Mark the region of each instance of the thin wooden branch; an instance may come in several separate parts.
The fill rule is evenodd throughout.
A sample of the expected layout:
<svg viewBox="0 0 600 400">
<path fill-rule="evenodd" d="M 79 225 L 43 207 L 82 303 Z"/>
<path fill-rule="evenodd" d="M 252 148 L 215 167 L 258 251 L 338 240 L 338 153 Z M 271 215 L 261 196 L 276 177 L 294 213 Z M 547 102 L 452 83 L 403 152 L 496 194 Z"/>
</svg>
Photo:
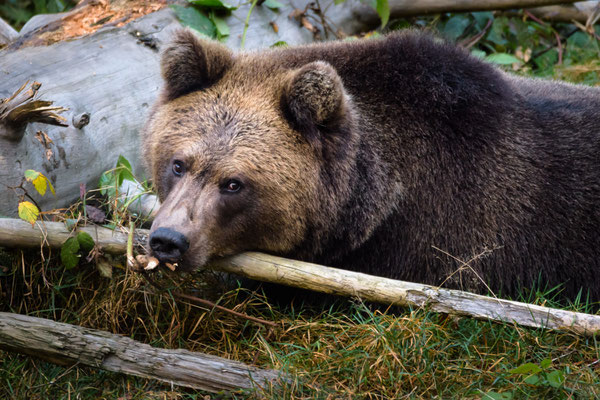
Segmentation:
<svg viewBox="0 0 600 400">
<path fill-rule="evenodd" d="M 320 292 L 344 296 L 355 296 L 368 301 L 386 304 L 417 307 L 427 307 L 433 311 L 515 324 L 535 328 L 544 328 L 571 332 L 583 335 L 591 335 L 600 332 L 600 316 L 562 310 L 484 296 L 457 290 L 444 289 L 422 284 L 401 281 L 385 278 L 257 253 L 249 252 L 211 263 L 210 268 L 236 274 L 254 279 L 307 289 Z M 27 222 L 10 219 L 0 219 L 0 246 L 9 246 L 18 247 L 40 245 L 42 236 L 39 227 L 33 229 Z M 126 250 L 127 235 L 119 233 L 113 234 L 109 229 L 97 227 L 95 241 L 103 249 L 111 248 L 111 252 L 125 254 Z M 62 224 L 45 222 L 46 234 L 48 245 L 55 247 L 60 246 L 69 235 Z M 136 237 L 147 237 L 148 230 L 136 230 Z"/>
<path fill-rule="evenodd" d="M 355 296 L 368 301 L 402 306 L 425 307 L 438 312 L 516 324 L 534 328 L 545 328 L 571 332 L 583 335 L 591 335 L 600 332 L 600 316 L 562 310 L 484 296 L 457 290 L 445 289 L 422 284 L 400 281 L 349 271 L 257 253 L 248 252 L 213 263 L 211 268 L 248 277 L 256 280 L 265 281 L 327 293 L 345 296 Z"/>
<path fill-rule="evenodd" d="M 126 337 L 103 331 L 76 326 L 35 317 L 0 312 L 0 348 L 29 355 L 62 365 L 85 365 L 110 371 L 143 377 L 181 386 L 214 392 L 256 388 L 276 384 L 281 379 L 286 379 L 282 374 L 274 370 L 261 369 L 238 362 L 210 355 L 180 349 L 176 350 L 155 348 Z"/>
<path fill-rule="evenodd" d="M 454 12 L 494 11 L 501 10 L 507 10 L 527 8 L 534 8 L 538 9 L 561 4 L 571 4 L 577 2 L 577 0 L 455 0 L 389 0 L 390 12 L 390 18 L 398 18 Z M 358 19 L 363 22 L 370 25 L 375 25 L 379 23 L 379 17 L 374 8 L 366 4 L 354 6 L 355 13 Z M 557 10 L 552 8 L 551 15 L 555 15 Z M 543 14 L 548 15 L 547 10 Z M 569 16 L 576 15 L 570 13 Z"/>
<path fill-rule="evenodd" d="M 275 329 L 278 325 L 276 323 L 259 318 L 250 316 L 246 314 L 232 310 L 228 308 L 219 305 L 211 301 L 175 291 L 170 293 L 176 298 L 194 303 L 211 309 L 212 310 L 217 310 L 228 313 L 236 317 L 258 323 Z M 158 283 L 145 273 L 143 273 L 143 277 L 153 286 L 160 291 L 165 291 L 165 288 L 161 287 Z"/>
<path fill-rule="evenodd" d="M 69 237 L 74 236 L 73 232 L 69 231 L 63 223 L 55 222 L 47 222 L 37 221 L 33 227 L 28 223 L 18 219 L 4 218 L 0 218 L 0 246 L 7 247 L 27 248 L 36 247 L 43 245 L 55 248 L 60 247 Z M 113 230 L 94 225 L 77 228 L 77 231 L 82 231 L 90 234 L 102 251 L 111 254 L 125 254 L 128 236 L 127 232 L 117 229 Z M 141 252 L 147 241 L 148 234 L 148 230 L 136 230 L 133 240 L 133 245 Z"/>
<path fill-rule="evenodd" d="M 416 0 L 390 0 L 390 12 L 393 17 L 435 14 L 449 12 L 491 11 L 496 10 L 518 9 L 561 4 L 568 4 L 577 2 L 579 0 Z"/>
</svg>

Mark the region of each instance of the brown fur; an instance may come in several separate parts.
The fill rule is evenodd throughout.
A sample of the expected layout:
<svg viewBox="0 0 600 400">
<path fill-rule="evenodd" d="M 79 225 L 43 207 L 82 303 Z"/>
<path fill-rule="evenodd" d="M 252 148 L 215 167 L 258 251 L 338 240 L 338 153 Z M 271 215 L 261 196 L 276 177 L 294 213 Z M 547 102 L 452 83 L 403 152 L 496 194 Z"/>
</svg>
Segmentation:
<svg viewBox="0 0 600 400">
<path fill-rule="evenodd" d="M 185 235 L 191 243 L 181 262 L 190 267 L 201 267 L 210 259 L 248 250 L 258 250 L 394 278 L 440 284 L 465 262 L 478 255 L 468 270 L 452 276 L 445 285 L 481 291 L 485 289 L 478 275 L 494 290 L 513 295 L 520 286 L 531 286 L 538 278 L 547 285 L 563 284 L 569 296 L 584 288 L 599 297 L 600 284 L 595 278 L 600 262 L 600 130 L 600 90 L 570 85 L 511 77 L 453 47 L 412 31 L 380 39 L 326 44 L 234 55 L 220 45 L 197 40 L 186 31 L 180 32 L 163 57 L 164 92 L 149 121 L 143 146 L 163 205 L 152 227 L 168 227 Z M 234 177 L 244 185 L 236 195 L 224 191 L 224 185 Z M 183 161 L 186 171 L 180 178 L 171 173 L 174 160 Z"/>
</svg>

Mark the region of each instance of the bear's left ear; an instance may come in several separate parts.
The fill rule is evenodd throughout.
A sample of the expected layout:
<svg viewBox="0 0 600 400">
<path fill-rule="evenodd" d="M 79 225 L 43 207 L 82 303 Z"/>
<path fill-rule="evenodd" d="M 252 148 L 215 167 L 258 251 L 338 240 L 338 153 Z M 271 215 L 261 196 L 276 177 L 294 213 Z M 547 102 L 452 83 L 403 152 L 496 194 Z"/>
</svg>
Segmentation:
<svg viewBox="0 0 600 400">
<path fill-rule="evenodd" d="M 174 39 L 162 54 L 161 71 L 166 84 L 164 95 L 167 101 L 171 100 L 194 91 L 206 88 L 217 82 L 234 63 L 233 53 L 223 45 L 207 40 L 200 40 L 189 30 L 183 29 L 176 32 Z"/>
<path fill-rule="evenodd" d="M 331 127 L 341 120 L 346 115 L 346 100 L 341 79 L 333 67 L 325 62 L 318 61 L 307 64 L 292 74 L 285 86 L 282 101 L 282 105 L 292 121 L 296 125 L 301 129 L 307 129 L 311 131 L 319 127 Z"/>
</svg>

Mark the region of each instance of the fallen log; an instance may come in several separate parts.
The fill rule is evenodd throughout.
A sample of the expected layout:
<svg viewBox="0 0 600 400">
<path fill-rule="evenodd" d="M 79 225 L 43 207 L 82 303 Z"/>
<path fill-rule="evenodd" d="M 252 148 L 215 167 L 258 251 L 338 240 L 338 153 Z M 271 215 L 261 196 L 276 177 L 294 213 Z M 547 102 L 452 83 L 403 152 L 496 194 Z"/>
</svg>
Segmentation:
<svg viewBox="0 0 600 400">
<path fill-rule="evenodd" d="M 9 43 L 17 37 L 18 37 L 18 32 L 7 23 L 1 18 L 0 19 L 0 47 L 5 45 Z"/>
<path fill-rule="evenodd" d="M 90 35 L 44 46 L 30 46 L 37 32 L 34 25 L 23 37 L 19 37 L 7 48 L 0 51 L 0 98 L 8 98 L 27 81 L 38 81 L 41 85 L 40 94 L 43 100 L 68 110 L 60 114 L 70 126 L 60 127 L 35 122 L 0 136 L 0 215 L 16 216 L 19 197 L 10 187 L 19 186 L 25 170 L 32 169 L 43 173 L 50 179 L 56 190 L 56 196 L 40 196 L 33 190 L 29 193 L 43 211 L 66 206 L 78 197 L 80 184 L 85 183 L 88 189 L 96 188 L 101 173 L 114 167 L 120 154 L 130 161 L 136 175 L 143 179 L 144 171 L 139 134 L 162 85 L 160 74 L 160 51 L 170 39 L 173 31 L 181 26 L 172 10 L 167 8 L 135 20 L 123 27 L 107 26 Z M 285 5 L 280 11 L 274 11 L 266 7 L 254 7 L 245 36 L 245 49 L 271 46 L 277 42 L 285 42 L 291 45 L 313 42 L 316 35 L 288 16 L 296 9 L 291 5 Z M 344 4 L 334 5 L 332 0 L 322 2 L 325 27 L 321 26 L 309 0 L 299 0 L 294 5 L 310 14 L 314 26 L 324 32 L 341 28 L 350 35 L 367 27 L 356 20 L 352 6 L 358 0 L 347 0 Z M 239 48 L 244 32 L 244 21 L 251 5 L 246 3 L 226 18 L 230 28 L 230 34 L 226 44 L 232 48 Z M 52 22 L 60 26 L 61 19 Z M 39 26 L 42 31 L 49 27 Z"/>
<path fill-rule="evenodd" d="M 224 271 L 257 280 L 302 288 L 324 293 L 350 297 L 358 297 L 366 301 L 403 306 L 424 307 L 438 312 L 521 325 L 534 328 L 544 328 L 570 332 L 582 335 L 592 335 L 600 332 L 600 316 L 568 311 L 489 297 L 462 291 L 449 289 L 373 276 L 259 253 L 250 252 L 213 262 L 208 268 Z M 11 219 L 0 219 L 0 246 L 11 247 L 25 247 L 40 246 L 44 237 L 48 246 L 59 247 L 64 239 L 70 234 L 61 223 L 46 222 L 33 228 L 27 222 Z M 126 251 L 127 235 L 99 227 L 89 228 L 97 233 L 94 237 L 98 246 L 106 251 L 124 254 Z M 148 230 L 136 230 L 137 243 L 141 244 L 143 239 L 148 235 Z"/>
<path fill-rule="evenodd" d="M 16 314 L 0 312 L 0 349 L 21 353 L 61 365 L 83 365 L 145 378 L 154 379 L 170 384 L 213 392 L 258 388 L 276 384 L 285 377 L 278 371 L 263 369 L 215 356 L 178 349 L 162 349 L 138 342 L 130 338 L 103 331 L 57 322 L 51 320 Z"/>
<path fill-rule="evenodd" d="M 394 18 L 423 15 L 429 15 L 433 14 L 480 11 L 489 11 L 515 9 L 538 7 L 561 4 L 568 4 L 577 2 L 579 0 L 416 0 L 389 0 L 390 12 L 390 16 Z M 375 18 L 372 14 L 364 17 L 369 18 Z M 365 12 L 368 6 L 364 6 Z"/>
</svg>

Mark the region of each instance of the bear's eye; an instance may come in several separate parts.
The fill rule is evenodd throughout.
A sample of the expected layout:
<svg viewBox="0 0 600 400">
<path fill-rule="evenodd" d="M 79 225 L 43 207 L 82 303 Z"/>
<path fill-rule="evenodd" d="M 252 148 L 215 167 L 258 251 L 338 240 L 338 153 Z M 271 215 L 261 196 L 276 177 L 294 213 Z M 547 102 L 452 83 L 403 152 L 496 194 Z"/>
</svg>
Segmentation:
<svg viewBox="0 0 600 400">
<path fill-rule="evenodd" d="M 242 187 L 242 184 L 238 181 L 234 179 L 230 179 L 222 186 L 222 190 L 225 192 L 230 193 L 235 193 L 240 191 Z"/>
<path fill-rule="evenodd" d="M 172 169 L 174 175 L 178 176 L 182 176 L 185 171 L 184 165 L 182 161 L 176 160 L 173 162 Z"/>
</svg>

